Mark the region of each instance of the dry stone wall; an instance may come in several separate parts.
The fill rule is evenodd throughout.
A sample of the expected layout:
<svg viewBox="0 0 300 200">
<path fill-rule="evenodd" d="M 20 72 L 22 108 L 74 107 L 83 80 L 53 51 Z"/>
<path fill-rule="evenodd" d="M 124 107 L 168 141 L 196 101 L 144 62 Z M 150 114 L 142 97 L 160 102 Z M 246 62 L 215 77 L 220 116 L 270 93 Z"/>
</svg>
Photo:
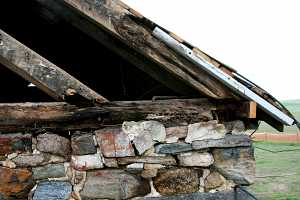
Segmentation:
<svg viewBox="0 0 300 200">
<path fill-rule="evenodd" d="M 125 122 L 120 126 L 107 127 L 96 131 L 84 132 L 61 133 L 49 132 L 5 134 L 0 135 L 0 200 L 4 199 L 61 200 L 73 199 L 77 200 L 151 198 L 163 198 L 186 195 L 205 195 L 198 199 L 212 196 L 206 194 L 220 191 L 224 191 L 215 195 L 225 195 L 236 185 L 248 185 L 253 183 L 255 175 L 255 164 L 251 139 L 245 134 L 246 130 L 241 121 L 220 124 L 216 121 L 212 121 L 174 127 L 166 127 L 158 121 L 143 121 L 141 122 Z"/>
</svg>

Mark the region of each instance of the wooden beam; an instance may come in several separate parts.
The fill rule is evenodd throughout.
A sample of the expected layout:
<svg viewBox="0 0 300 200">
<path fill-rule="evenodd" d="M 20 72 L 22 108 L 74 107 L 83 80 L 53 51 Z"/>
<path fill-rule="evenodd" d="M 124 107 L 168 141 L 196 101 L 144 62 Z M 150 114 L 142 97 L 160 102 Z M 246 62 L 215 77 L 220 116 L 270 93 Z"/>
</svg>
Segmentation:
<svg viewBox="0 0 300 200">
<path fill-rule="evenodd" d="M 241 108 L 239 114 L 242 118 L 243 117 L 247 118 L 252 119 L 256 118 L 257 108 L 257 103 L 253 101 L 250 101 L 242 103 Z"/>
<path fill-rule="evenodd" d="M 61 1 L 35 0 L 45 9 L 40 9 L 37 11 L 42 12 L 41 16 L 47 15 L 47 13 L 51 13 L 52 16 L 56 16 L 56 20 L 61 20 L 65 21 L 69 23 L 92 38 L 124 59 L 140 70 L 148 74 L 153 78 L 167 87 L 181 95 L 186 96 L 194 96 L 197 94 L 197 90 L 190 87 L 190 85 L 181 80 L 178 80 L 175 76 L 164 69 L 160 68 L 155 62 L 145 58 L 141 53 L 136 51 L 124 43 L 120 41 L 120 39 L 112 35 L 105 30 L 101 28 L 96 24 L 84 18 L 77 12 L 72 9 L 68 7 Z M 43 12 L 46 8 L 48 12 Z"/>
<path fill-rule="evenodd" d="M 79 108 L 75 106 L 61 102 L 53 103 L 24 103 L 0 104 L 0 132 L 25 131 L 32 131 L 41 129 L 52 130 L 70 130 L 91 129 L 95 129 L 107 126 L 122 124 L 125 121 L 156 120 L 161 122 L 167 126 L 174 125 L 179 125 L 201 121 L 206 121 L 213 120 L 212 111 L 216 106 L 205 99 L 180 99 L 178 100 L 141 101 L 109 102 L 103 103 L 98 107 Z"/>
<path fill-rule="evenodd" d="M 209 76 L 207 73 L 180 56 L 158 40 L 152 35 L 151 22 L 131 9 L 119 0 L 107 0 L 99 2 L 95 1 L 75 0 L 64 0 L 64 5 L 79 15 L 78 20 L 71 19 L 71 23 L 82 30 L 87 28 L 83 24 L 91 22 L 96 26 L 95 31 L 89 31 L 88 35 L 101 30 L 107 32 L 121 42 L 132 48 L 138 53 L 135 54 L 142 54 L 145 60 L 149 60 L 155 63 L 159 68 L 167 72 L 182 82 L 184 82 L 202 94 L 219 99 L 228 98 L 232 97 L 231 92 L 213 77 Z M 36 0 L 43 4 L 52 4 L 44 0 Z M 105 43 L 103 38 L 96 36 L 98 41 Z M 155 73 L 149 74 L 160 79 Z M 175 82 L 168 82 L 169 87 Z M 108 47 L 115 44 L 104 44 Z M 53 2 L 60 2 L 58 1 L 50 1 Z M 64 11 L 68 9 L 63 9 Z"/>
<path fill-rule="evenodd" d="M 26 103 L 0 104 L 0 132 L 27 131 L 34 131 L 42 129 L 49 130 L 70 130 L 93 129 L 97 129 L 102 127 L 121 124 L 125 121 L 130 121 L 153 120 L 159 121 L 167 127 L 186 125 L 189 123 L 196 123 L 202 121 L 208 121 L 216 119 L 212 111 L 229 108 L 228 112 L 233 113 L 235 106 L 235 111 L 239 111 L 240 104 L 236 103 L 228 104 L 222 107 L 206 99 L 173 99 L 171 100 L 143 101 L 123 101 L 102 103 L 100 107 L 95 107 L 79 108 L 73 105 L 61 102 L 53 103 Z"/>
<path fill-rule="evenodd" d="M 63 70 L 47 60 L 24 45 L 19 42 L 15 39 L 0 29 L 0 62 L 5 66 L 25 79 L 34 84 L 39 88 L 55 99 L 61 101 L 65 100 L 67 96 L 73 96 L 78 95 L 87 100 L 94 102 L 102 103 L 107 101 L 106 99 L 85 85 Z"/>
</svg>

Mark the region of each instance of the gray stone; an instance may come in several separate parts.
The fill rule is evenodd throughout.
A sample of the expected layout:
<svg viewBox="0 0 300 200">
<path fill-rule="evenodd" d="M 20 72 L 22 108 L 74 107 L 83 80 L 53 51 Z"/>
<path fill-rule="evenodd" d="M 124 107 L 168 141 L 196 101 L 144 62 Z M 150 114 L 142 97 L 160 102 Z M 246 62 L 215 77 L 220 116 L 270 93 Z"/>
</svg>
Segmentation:
<svg viewBox="0 0 300 200">
<path fill-rule="evenodd" d="M 166 131 L 164 125 L 156 121 L 144 121 L 142 122 L 124 122 L 122 126 L 123 131 L 129 136 L 130 140 L 134 143 L 135 147 L 140 155 L 142 155 L 146 150 L 151 149 L 156 142 L 164 142 L 166 139 Z"/>
<path fill-rule="evenodd" d="M 255 177 L 255 168 L 254 149 L 251 147 L 237 147 L 235 148 L 228 148 L 214 149 L 213 152 L 213 156 L 215 160 L 214 165 L 213 165 L 215 169 L 227 179 L 232 180 L 237 184 L 244 185 L 248 185 L 253 184 Z"/>
<path fill-rule="evenodd" d="M 237 120 L 229 122 L 224 122 L 224 124 L 228 132 L 230 132 L 230 133 L 235 135 L 236 134 L 244 134 L 246 130 L 246 128 L 244 122 L 240 120 Z"/>
<path fill-rule="evenodd" d="M 193 167 L 191 166 L 203 167 L 207 167 L 213 164 L 214 160 L 213 156 L 210 153 L 206 152 L 187 152 L 189 153 L 184 153 L 177 155 L 177 157 L 179 161 L 179 165 L 182 166 L 188 166 Z"/>
<path fill-rule="evenodd" d="M 82 155 L 78 156 L 74 155 L 71 157 L 71 167 L 75 169 L 76 170 L 82 171 L 95 169 L 99 169 L 104 167 L 102 159 L 100 155 L 101 154 L 94 154 L 92 155 Z"/>
<path fill-rule="evenodd" d="M 155 152 L 159 154 L 175 154 L 183 152 L 190 151 L 192 150 L 192 146 L 191 144 L 183 143 L 174 143 L 172 144 L 160 144 L 156 146 L 155 147 Z"/>
<path fill-rule="evenodd" d="M 212 140 L 212 139 L 197 141 L 192 142 L 192 148 L 195 150 L 199 150 L 209 148 L 213 148 L 211 147 L 218 148 L 237 147 L 245 147 L 250 146 L 252 145 L 252 141 L 249 136 L 245 135 L 232 135 L 228 134 L 224 137 L 226 138 Z"/>
<path fill-rule="evenodd" d="M 106 167 L 113 168 L 118 168 L 118 163 L 116 158 L 104 158 L 104 164 Z"/>
<path fill-rule="evenodd" d="M 38 184 L 33 196 L 33 200 L 67 200 L 70 198 L 72 190 L 72 186 L 69 182 L 49 181 L 44 181 L 46 182 L 41 182 Z"/>
<path fill-rule="evenodd" d="M 131 173 L 139 174 L 143 171 L 144 165 L 144 163 L 135 163 L 127 165 L 125 170 Z"/>
<path fill-rule="evenodd" d="M 69 157 L 71 150 L 70 142 L 68 139 L 58 135 L 49 133 L 44 133 L 46 134 L 41 134 L 37 136 L 37 148 L 39 151 L 49 153 L 58 155 L 66 157 Z"/>
<path fill-rule="evenodd" d="M 94 143 L 93 135 L 91 134 L 84 134 L 82 135 L 77 135 L 73 136 L 71 140 L 72 154 L 75 155 L 81 155 L 94 154 L 98 151 L 97 150 Z"/>
<path fill-rule="evenodd" d="M 153 147 L 155 143 L 154 142 L 152 139 L 151 135 L 147 134 L 141 134 L 137 136 L 133 139 L 133 142 L 136 149 L 137 150 L 139 155 L 141 155 Z"/>
<path fill-rule="evenodd" d="M 63 163 L 67 161 L 65 158 L 57 156 L 44 153 L 39 153 L 41 154 L 21 154 L 11 160 L 18 166 L 16 167 L 35 167 L 44 165 L 49 164 L 59 163 Z"/>
<path fill-rule="evenodd" d="M 149 182 L 145 180 L 140 177 L 126 172 L 122 170 L 99 170 L 95 171 L 87 172 L 87 179 L 85 183 L 83 188 L 80 193 L 82 199 L 127 199 L 138 196 L 144 196 L 151 191 L 150 187 Z"/>
<path fill-rule="evenodd" d="M 64 164 L 49 164 L 44 166 L 32 168 L 33 176 L 34 179 L 37 180 L 51 178 L 55 178 L 64 177 L 66 176 L 65 171 L 65 169 Z"/>
<path fill-rule="evenodd" d="M 126 165 L 134 163 L 143 163 L 154 164 L 171 165 L 175 165 L 177 164 L 175 158 L 171 156 L 165 156 L 161 157 L 153 156 L 145 156 L 143 157 L 134 157 L 118 158 L 118 164 L 121 165 Z"/>
<path fill-rule="evenodd" d="M 224 138 L 227 131 L 224 125 L 222 124 L 218 124 L 218 122 L 216 121 L 211 121 L 207 122 L 202 122 L 188 125 L 188 132 L 185 142 L 190 143 L 194 142 L 192 141 L 211 139 L 217 139 Z"/>
<path fill-rule="evenodd" d="M 233 190 L 221 192 L 210 193 L 206 193 L 200 192 L 188 194 L 172 196 L 158 197 L 144 197 L 139 200 L 255 200 L 250 195 L 238 189 L 237 192 L 234 192 Z"/>
<path fill-rule="evenodd" d="M 178 169 L 167 169 L 159 170 L 157 177 L 155 177 L 153 181 L 155 189 L 162 195 L 165 196 L 181 194 L 190 193 L 195 192 L 199 190 L 199 180 L 198 171 L 191 169 L 184 168 L 180 168 Z"/>
<path fill-rule="evenodd" d="M 96 136 L 96 139 L 99 145 L 104 156 L 105 157 L 111 158 L 120 157 L 135 156 L 134 150 L 130 142 L 129 137 L 120 129 L 122 128 L 105 128 L 107 129 L 102 129 L 98 130 L 95 132 Z"/>
</svg>

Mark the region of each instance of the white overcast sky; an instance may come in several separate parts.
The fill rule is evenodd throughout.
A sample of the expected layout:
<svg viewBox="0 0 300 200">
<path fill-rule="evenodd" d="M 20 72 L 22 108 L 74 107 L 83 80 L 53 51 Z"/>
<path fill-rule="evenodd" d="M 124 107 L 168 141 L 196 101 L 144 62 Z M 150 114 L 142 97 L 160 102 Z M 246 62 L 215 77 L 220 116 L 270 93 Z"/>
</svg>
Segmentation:
<svg viewBox="0 0 300 200">
<path fill-rule="evenodd" d="M 268 91 L 274 96 L 281 100 L 292 99 L 300 99 L 300 0 L 251 0 L 246 1 L 236 0 L 133 0 L 122 0 L 127 4 L 158 24 L 175 33 L 181 37 L 222 62 L 234 68 L 249 79 Z"/>
</svg>

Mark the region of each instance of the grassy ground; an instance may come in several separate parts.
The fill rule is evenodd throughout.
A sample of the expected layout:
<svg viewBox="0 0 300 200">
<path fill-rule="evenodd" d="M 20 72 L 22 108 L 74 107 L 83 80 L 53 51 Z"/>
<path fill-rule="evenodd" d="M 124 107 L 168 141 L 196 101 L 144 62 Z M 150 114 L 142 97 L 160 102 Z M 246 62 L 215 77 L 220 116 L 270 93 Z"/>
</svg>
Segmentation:
<svg viewBox="0 0 300 200">
<path fill-rule="evenodd" d="M 257 170 L 256 174 L 257 178 L 256 183 L 249 189 L 254 192 L 259 199 L 264 200 L 300 200 L 300 151 L 294 151 L 277 153 L 273 153 L 269 152 L 256 148 L 255 149 L 255 155 L 257 166 L 256 165 Z M 300 144 L 284 144 L 278 143 L 256 142 L 254 146 L 276 151 L 280 150 L 293 149 L 300 149 Z"/>
<path fill-rule="evenodd" d="M 286 106 L 286 107 L 295 117 L 297 119 L 300 121 L 300 100 L 289 100 L 287 101 L 282 101 L 282 104 Z M 263 122 L 262 122 L 257 132 L 270 133 L 280 133 L 277 131 L 273 128 L 267 124 Z M 290 127 L 285 127 L 285 133 L 300 133 L 296 126 L 292 126 Z"/>
</svg>

